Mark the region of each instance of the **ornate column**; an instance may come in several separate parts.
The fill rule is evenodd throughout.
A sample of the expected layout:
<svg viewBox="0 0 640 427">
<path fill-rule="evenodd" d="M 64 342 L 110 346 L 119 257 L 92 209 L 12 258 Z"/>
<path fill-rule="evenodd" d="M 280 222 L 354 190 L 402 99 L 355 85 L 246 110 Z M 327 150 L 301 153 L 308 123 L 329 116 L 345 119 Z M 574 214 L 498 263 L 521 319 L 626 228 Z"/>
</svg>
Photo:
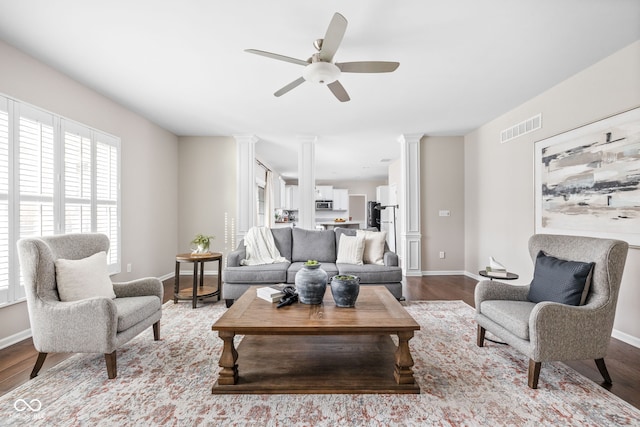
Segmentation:
<svg viewBox="0 0 640 427">
<path fill-rule="evenodd" d="M 256 208 L 255 155 L 255 145 L 258 139 L 255 135 L 234 135 L 237 146 L 237 180 L 236 225 L 236 238 L 238 242 L 244 237 L 249 229 L 256 224 L 257 215 Z"/>
<path fill-rule="evenodd" d="M 401 219 L 401 252 L 403 272 L 404 276 L 421 276 L 421 218 L 420 205 L 421 201 L 420 184 L 420 140 L 423 134 L 405 134 L 400 136 L 399 141 L 401 145 L 401 183 L 399 191 L 399 212 Z"/>
<path fill-rule="evenodd" d="M 298 136 L 297 138 L 300 142 L 298 150 L 298 187 L 299 201 L 298 226 L 307 229 L 315 229 L 315 143 L 317 140 L 317 136 Z"/>
</svg>

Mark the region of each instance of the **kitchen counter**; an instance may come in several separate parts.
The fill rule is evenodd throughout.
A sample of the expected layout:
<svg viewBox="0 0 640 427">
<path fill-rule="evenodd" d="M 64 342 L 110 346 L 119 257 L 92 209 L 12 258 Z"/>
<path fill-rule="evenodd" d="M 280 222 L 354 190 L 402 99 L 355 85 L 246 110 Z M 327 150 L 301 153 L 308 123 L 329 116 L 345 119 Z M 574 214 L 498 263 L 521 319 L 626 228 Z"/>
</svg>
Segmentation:
<svg viewBox="0 0 640 427">
<path fill-rule="evenodd" d="M 316 224 L 321 225 L 326 229 L 329 230 L 339 227 L 346 228 L 354 228 L 359 229 L 360 227 L 360 222 L 350 221 L 341 222 L 329 221 L 322 221 L 324 222 L 319 222 Z"/>
</svg>

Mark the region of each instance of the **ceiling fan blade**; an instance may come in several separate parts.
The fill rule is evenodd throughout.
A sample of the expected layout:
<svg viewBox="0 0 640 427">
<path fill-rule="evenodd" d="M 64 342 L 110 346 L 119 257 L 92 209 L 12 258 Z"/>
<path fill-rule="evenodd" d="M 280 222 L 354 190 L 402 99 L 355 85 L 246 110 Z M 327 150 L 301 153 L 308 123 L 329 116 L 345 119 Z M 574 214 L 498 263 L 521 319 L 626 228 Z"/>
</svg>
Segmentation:
<svg viewBox="0 0 640 427">
<path fill-rule="evenodd" d="M 347 24 L 346 18 L 339 13 L 336 12 L 333 17 L 326 31 L 319 54 L 321 61 L 332 62 L 334 56 L 342 40 L 346 30 Z"/>
<path fill-rule="evenodd" d="M 350 98 L 348 94 L 344 88 L 339 81 L 335 81 L 329 84 L 327 84 L 327 86 L 340 102 L 346 102 L 350 100 Z"/>
<path fill-rule="evenodd" d="M 290 57 L 269 52 L 253 49 L 246 49 L 245 52 L 251 53 L 263 56 L 274 59 L 292 63 L 305 66 L 309 64 L 309 62 L 302 60 Z"/>
<path fill-rule="evenodd" d="M 335 65 L 339 67 L 342 72 L 363 73 L 376 73 L 393 72 L 398 68 L 399 64 L 398 62 L 370 61 L 363 61 L 361 62 L 354 62 L 336 63 Z"/>
<path fill-rule="evenodd" d="M 278 97 L 286 93 L 295 88 L 304 82 L 305 82 L 305 80 L 302 76 L 294 81 L 288 84 L 274 93 L 275 96 Z"/>
</svg>

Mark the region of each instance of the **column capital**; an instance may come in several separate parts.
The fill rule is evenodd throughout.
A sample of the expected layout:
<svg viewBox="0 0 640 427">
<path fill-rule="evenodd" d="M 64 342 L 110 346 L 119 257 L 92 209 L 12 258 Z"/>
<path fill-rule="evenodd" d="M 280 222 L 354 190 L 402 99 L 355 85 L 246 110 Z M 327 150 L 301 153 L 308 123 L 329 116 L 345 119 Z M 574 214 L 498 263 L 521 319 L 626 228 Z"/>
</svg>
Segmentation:
<svg viewBox="0 0 640 427">
<path fill-rule="evenodd" d="M 313 143 L 317 142 L 318 137 L 314 135 L 296 135 L 296 139 L 300 142 L 305 143 Z"/>
<path fill-rule="evenodd" d="M 423 133 L 419 133 L 415 134 L 403 134 L 398 137 L 398 142 L 404 143 L 403 142 L 409 143 L 414 142 L 419 142 L 424 135 Z"/>
<path fill-rule="evenodd" d="M 233 135 L 233 136 L 236 141 L 236 142 L 243 143 L 255 143 L 259 141 L 258 137 L 252 134 L 235 134 L 237 135 Z"/>
</svg>

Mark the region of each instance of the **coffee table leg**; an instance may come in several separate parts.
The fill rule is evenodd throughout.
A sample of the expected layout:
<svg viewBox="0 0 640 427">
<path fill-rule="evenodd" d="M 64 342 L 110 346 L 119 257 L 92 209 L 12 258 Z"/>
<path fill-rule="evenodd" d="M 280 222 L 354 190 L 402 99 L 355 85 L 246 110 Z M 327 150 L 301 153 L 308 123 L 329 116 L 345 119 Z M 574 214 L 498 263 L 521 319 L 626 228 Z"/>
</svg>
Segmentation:
<svg viewBox="0 0 640 427">
<path fill-rule="evenodd" d="M 219 336 L 224 342 L 222 354 L 219 361 L 219 365 L 222 369 L 219 375 L 218 384 L 223 385 L 235 385 L 238 381 L 238 367 L 236 363 L 238 358 L 238 354 L 234 346 L 234 339 L 235 333 L 227 331 L 219 331 Z"/>
<path fill-rule="evenodd" d="M 410 353 L 410 349 L 408 343 L 409 341 L 414 335 L 413 331 L 408 331 L 406 332 L 399 332 L 398 335 L 399 344 L 395 354 L 395 365 L 394 376 L 397 384 L 414 384 L 415 382 L 411 367 L 415 364 Z"/>
</svg>

